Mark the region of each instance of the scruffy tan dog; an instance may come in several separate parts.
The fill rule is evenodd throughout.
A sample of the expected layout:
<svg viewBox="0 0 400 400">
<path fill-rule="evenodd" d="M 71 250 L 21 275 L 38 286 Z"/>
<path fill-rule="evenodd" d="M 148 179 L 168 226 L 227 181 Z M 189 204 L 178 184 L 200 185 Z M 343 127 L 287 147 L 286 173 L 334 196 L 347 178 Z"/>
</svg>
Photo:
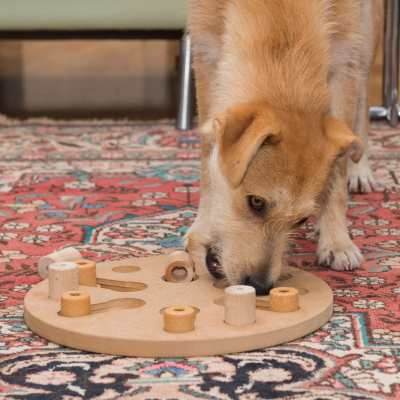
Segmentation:
<svg viewBox="0 0 400 400">
<path fill-rule="evenodd" d="M 246 282 L 255 286 L 259 292 L 268 291 L 280 275 L 289 232 L 303 223 L 313 214 L 318 218 L 318 261 L 336 270 L 350 270 L 359 266 L 363 257 L 349 237 L 346 220 L 348 184 L 352 191 L 370 192 L 375 184 L 369 167 L 366 149 L 368 125 L 367 83 L 370 68 L 381 31 L 382 5 L 380 0 L 190 0 L 189 30 L 193 44 L 200 124 L 203 137 L 201 198 L 198 216 L 187 236 L 187 248 L 198 262 L 206 262 L 211 273 L 218 277 L 226 276 L 231 284 Z"/>
</svg>

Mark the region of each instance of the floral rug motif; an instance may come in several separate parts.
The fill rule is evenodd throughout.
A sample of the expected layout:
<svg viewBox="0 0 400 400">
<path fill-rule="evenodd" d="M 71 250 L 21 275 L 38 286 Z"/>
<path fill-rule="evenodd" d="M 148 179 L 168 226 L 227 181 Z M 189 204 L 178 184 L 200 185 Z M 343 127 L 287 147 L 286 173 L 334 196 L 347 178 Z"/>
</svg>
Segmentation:
<svg viewBox="0 0 400 400">
<path fill-rule="evenodd" d="M 188 359 L 144 359 L 85 353 L 50 343 L 30 332 L 23 320 L 23 297 L 30 287 L 39 281 L 36 265 L 39 257 L 56 249 L 74 245 L 86 256 L 99 260 L 155 254 L 166 248 L 180 247 L 183 235 L 194 219 L 199 198 L 199 140 L 196 132 L 177 132 L 169 121 L 143 123 L 127 121 L 59 122 L 47 120 L 13 121 L 0 117 L 0 399 L 114 399 L 196 399 L 219 400 L 294 399 L 331 400 L 400 399 L 400 129 L 390 129 L 385 124 L 374 125 L 371 131 L 371 158 L 376 177 L 386 186 L 385 192 L 350 196 L 349 229 L 357 245 L 362 249 L 365 259 L 361 268 L 353 272 L 334 272 L 316 265 L 313 223 L 298 232 L 288 263 L 314 273 L 328 282 L 335 294 L 335 311 L 332 320 L 316 332 L 289 344 L 247 353 Z"/>
</svg>

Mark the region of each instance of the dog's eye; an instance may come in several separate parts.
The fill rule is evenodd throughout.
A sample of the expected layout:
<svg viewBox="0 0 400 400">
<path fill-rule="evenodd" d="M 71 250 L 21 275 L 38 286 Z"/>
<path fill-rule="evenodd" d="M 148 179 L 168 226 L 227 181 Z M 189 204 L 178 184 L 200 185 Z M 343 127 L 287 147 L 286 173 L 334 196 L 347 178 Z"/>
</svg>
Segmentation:
<svg viewBox="0 0 400 400">
<path fill-rule="evenodd" d="M 294 224 L 294 228 L 297 228 L 301 226 L 307 222 L 309 218 L 307 217 L 305 217 Z"/>
<path fill-rule="evenodd" d="M 248 195 L 250 196 L 247 196 L 247 201 L 248 205 L 252 212 L 253 212 L 258 215 L 262 215 L 265 213 L 266 207 L 266 200 L 261 197 L 252 195 Z"/>
</svg>

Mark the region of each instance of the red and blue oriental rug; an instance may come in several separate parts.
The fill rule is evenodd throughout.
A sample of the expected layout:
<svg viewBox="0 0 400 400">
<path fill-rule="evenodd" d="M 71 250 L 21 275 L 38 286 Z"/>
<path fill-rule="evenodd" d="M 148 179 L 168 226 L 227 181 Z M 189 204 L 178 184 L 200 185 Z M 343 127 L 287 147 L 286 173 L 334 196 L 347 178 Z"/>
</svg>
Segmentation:
<svg viewBox="0 0 400 400">
<path fill-rule="evenodd" d="M 61 347 L 32 334 L 23 322 L 23 297 L 31 285 L 39 281 L 36 264 L 39 257 L 61 247 L 75 245 L 85 255 L 98 260 L 113 259 L 131 255 L 143 256 L 180 246 L 182 237 L 194 218 L 199 198 L 199 139 L 195 132 L 176 132 L 170 122 L 142 123 L 124 121 L 58 122 L 44 120 L 16 121 L 0 118 L 0 399 L 99 399 L 205 399 L 209 400 L 304 399 L 351 400 L 400 399 L 400 129 L 391 129 L 384 125 L 375 125 L 372 130 L 372 163 L 376 176 L 387 188 L 385 192 L 351 196 L 349 215 L 349 231 L 366 258 L 362 268 L 354 272 L 334 272 L 316 265 L 315 244 L 312 223 L 300 231 L 291 251 L 290 264 L 312 272 L 328 282 L 335 294 L 335 311 L 332 320 L 315 333 L 286 345 L 247 353 L 205 358 L 181 359 L 140 359 L 87 353 Z"/>
</svg>

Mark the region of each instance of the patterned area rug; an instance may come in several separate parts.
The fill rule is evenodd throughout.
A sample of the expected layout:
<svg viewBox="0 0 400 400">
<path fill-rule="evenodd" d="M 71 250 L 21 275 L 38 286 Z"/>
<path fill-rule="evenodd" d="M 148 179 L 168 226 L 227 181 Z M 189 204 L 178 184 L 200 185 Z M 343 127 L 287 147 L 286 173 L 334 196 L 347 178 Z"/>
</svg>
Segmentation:
<svg viewBox="0 0 400 400">
<path fill-rule="evenodd" d="M 289 262 L 324 278 L 335 292 L 335 312 L 331 321 L 315 333 L 286 345 L 247 353 L 205 358 L 181 359 L 143 359 L 84 353 L 50 343 L 31 333 L 23 321 L 23 297 L 31 285 L 39 281 L 35 264 L 40 256 L 69 245 L 75 245 L 87 256 L 100 260 L 121 258 L 125 256 L 154 254 L 165 248 L 180 247 L 182 236 L 193 220 L 198 202 L 199 142 L 195 132 L 176 132 L 168 122 L 145 124 L 122 121 L 74 122 L 32 121 L 20 122 L 2 118 L 0 125 L 0 398 L 5 399 L 206 399 L 337 399 L 400 399 L 400 288 L 399 284 L 400 260 L 400 131 L 382 125 L 372 128 L 372 161 L 377 178 L 388 187 L 386 192 L 352 196 L 349 213 L 349 228 L 356 243 L 361 247 L 366 259 L 361 269 L 351 273 L 329 271 L 316 265 L 312 223 L 299 232 Z"/>
</svg>

